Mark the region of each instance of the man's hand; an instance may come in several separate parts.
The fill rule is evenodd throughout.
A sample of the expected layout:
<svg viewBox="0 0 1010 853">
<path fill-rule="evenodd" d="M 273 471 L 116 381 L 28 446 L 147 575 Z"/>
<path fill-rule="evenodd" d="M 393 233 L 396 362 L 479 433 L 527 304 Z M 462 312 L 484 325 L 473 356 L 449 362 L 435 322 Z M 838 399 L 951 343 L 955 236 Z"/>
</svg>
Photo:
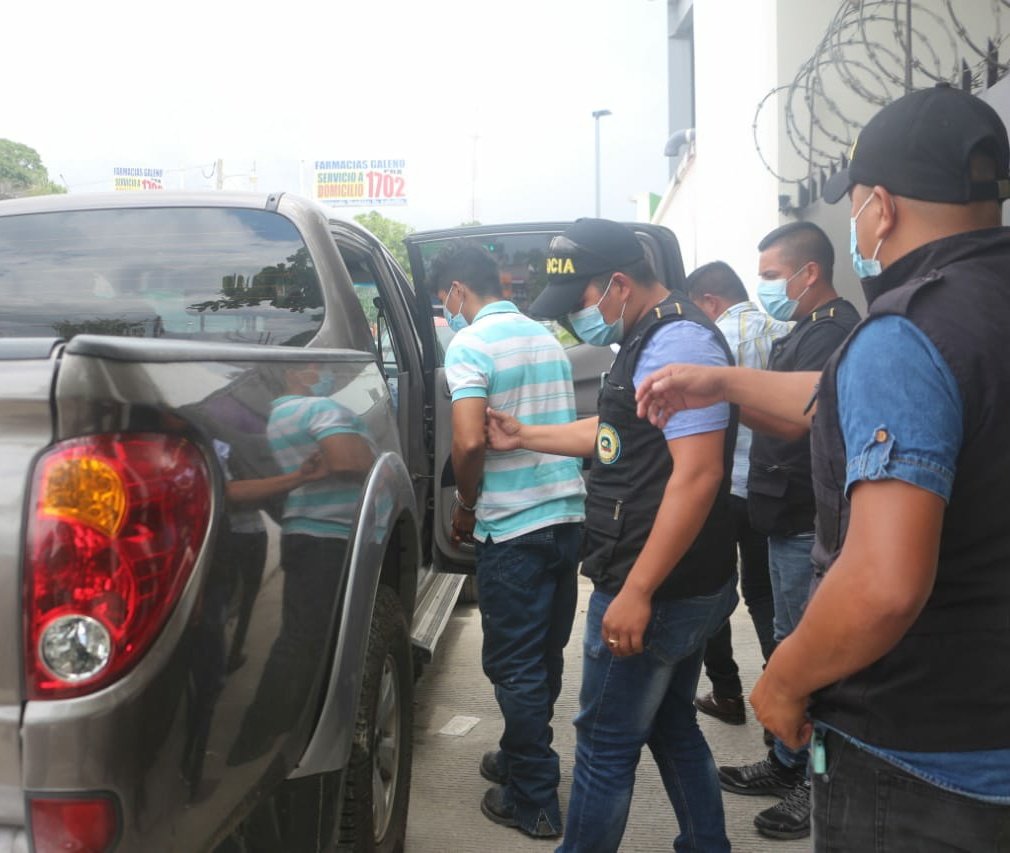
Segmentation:
<svg viewBox="0 0 1010 853">
<path fill-rule="evenodd" d="M 723 379 L 725 368 L 711 367 L 688 364 L 677 364 L 666 366 L 648 376 L 636 389 L 637 411 L 639 417 L 646 418 L 655 426 L 662 428 L 673 415 L 684 409 L 703 408 L 723 401 Z"/>
<path fill-rule="evenodd" d="M 521 424 L 514 416 L 488 407 L 487 412 L 487 447 L 497 451 L 509 451 L 521 448 L 520 432 Z"/>
<path fill-rule="evenodd" d="M 475 512 L 466 510 L 457 503 L 453 505 L 452 516 L 452 528 L 451 541 L 453 545 L 458 546 L 464 542 L 474 542 L 473 533 L 475 525 Z"/>
<path fill-rule="evenodd" d="M 329 471 L 323 460 L 322 456 L 317 450 L 302 462 L 298 471 L 299 479 L 301 483 L 313 482 L 323 479 L 328 476 Z"/>
<path fill-rule="evenodd" d="M 809 696 L 797 696 L 766 670 L 757 681 L 749 699 L 758 720 L 790 749 L 797 750 L 810 740 L 813 730 L 813 725 L 807 714 Z"/>
<path fill-rule="evenodd" d="M 626 585 L 611 603 L 604 615 L 602 622 L 601 634 L 611 653 L 619 657 L 628 656 L 641 653 L 644 648 L 643 639 L 645 631 L 651 617 L 651 597 Z"/>
</svg>

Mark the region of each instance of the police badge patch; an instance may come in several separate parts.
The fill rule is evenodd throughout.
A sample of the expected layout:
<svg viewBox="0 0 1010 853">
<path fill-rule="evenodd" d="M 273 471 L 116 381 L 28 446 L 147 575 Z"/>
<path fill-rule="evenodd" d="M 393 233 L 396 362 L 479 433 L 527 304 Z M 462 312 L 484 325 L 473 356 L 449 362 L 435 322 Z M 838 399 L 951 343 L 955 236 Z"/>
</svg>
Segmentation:
<svg viewBox="0 0 1010 853">
<path fill-rule="evenodd" d="M 617 430 L 609 423 L 601 422 L 598 427 L 596 443 L 596 451 L 597 457 L 602 464 L 612 464 L 619 459 L 621 451 L 621 441 Z"/>
</svg>

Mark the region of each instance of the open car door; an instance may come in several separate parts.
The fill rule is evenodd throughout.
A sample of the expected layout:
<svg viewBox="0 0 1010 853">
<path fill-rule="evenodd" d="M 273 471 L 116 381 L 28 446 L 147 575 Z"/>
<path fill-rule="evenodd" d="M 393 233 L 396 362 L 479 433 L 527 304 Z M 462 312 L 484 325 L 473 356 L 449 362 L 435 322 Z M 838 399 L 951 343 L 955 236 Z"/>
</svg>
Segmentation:
<svg viewBox="0 0 1010 853">
<path fill-rule="evenodd" d="M 443 367 L 445 349 L 453 334 L 444 319 L 438 295 L 430 289 L 425 276 L 432 260 L 448 243 L 463 240 L 479 243 L 497 259 L 505 297 L 525 313 L 546 285 L 545 261 L 551 239 L 566 229 L 570 222 L 551 222 L 482 226 L 472 226 L 412 233 L 405 240 L 420 314 L 431 311 L 434 325 L 420 324 L 433 329 L 433 339 L 425 343 L 425 358 L 433 408 L 430 443 L 433 449 L 434 509 L 433 563 L 442 571 L 473 572 L 474 554 L 473 545 L 453 546 L 450 539 L 452 502 L 455 483 L 451 465 L 451 401 Z M 601 378 L 612 366 L 614 350 L 582 343 L 559 323 L 546 322 L 564 347 L 571 362 L 578 418 L 595 416 Z M 637 234 L 659 279 L 672 290 L 681 290 L 685 276 L 679 245 L 673 232 L 664 227 L 643 223 L 625 223 Z"/>
</svg>

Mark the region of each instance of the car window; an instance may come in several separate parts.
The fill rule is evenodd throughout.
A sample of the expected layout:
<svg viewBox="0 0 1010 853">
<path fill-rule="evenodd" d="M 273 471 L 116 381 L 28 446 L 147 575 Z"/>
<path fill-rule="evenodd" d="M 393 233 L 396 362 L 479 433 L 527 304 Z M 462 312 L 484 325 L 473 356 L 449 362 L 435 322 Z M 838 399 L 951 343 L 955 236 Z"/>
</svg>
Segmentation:
<svg viewBox="0 0 1010 853">
<path fill-rule="evenodd" d="M 492 238 L 466 238 L 485 247 L 497 261 L 505 298 L 511 301 L 524 313 L 528 314 L 529 307 L 546 285 L 545 260 L 550 239 L 554 236 L 554 232 L 533 232 L 503 235 L 496 235 Z M 419 246 L 426 273 L 429 269 L 432 260 L 446 244 L 459 238 L 447 237 L 423 242 Z M 443 321 L 440 304 L 432 308 L 435 314 L 436 333 L 444 349 L 453 333 Z M 556 322 L 550 321 L 542 323 L 550 329 L 564 346 L 573 346 L 579 342 L 573 335 Z"/>
<path fill-rule="evenodd" d="M 384 276 L 375 258 L 368 252 L 337 240 L 336 244 L 350 276 L 355 291 L 367 320 L 377 352 L 381 360 L 384 375 L 395 408 L 399 406 L 399 386 L 401 374 L 408 369 L 406 354 L 399 350 L 400 342 L 393 332 L 388 312 L 382 310 L 383 298 L 388 298 L 389 282 Z M 385 287 L 380 287 L 380 282 L 384 283 Z"/>
<path fill-rule="evenodd" d="M 315 335 L 324 320 L 324 305 L 315 268 L 299 232 L 290 221 L 276 213 L 259 210 L 216 208 L 121 209 L 69 211 L 0 217 L 0 336 L 59 336 L 68 339 L 80 333 L 207 340 L 258 344 L 303 345 Z"/>
<path fill-rule="evenodd" d="M 449 236 L 419 241 L 418 246 L 426 275 L 430 268 L 431 261 L 445 245 L 455 240 L 464 239 L 475 242 L 486 248 L 498 264 L 504 296 L 515 304 L 523 313 L 528 315 L 530 306 L 547 284 L 545 263 L 549 242 L 558 232 L 549 231 L 496 234 L 492 236 L 474 236 L 465 238 Z M 567 349 L 581 343 L 569 330 L 556 321 L 541 321 Z M 442 322 L 441 305 L 434 305 L 436 334 L 444 349 L 453 334 L 447 326 L 439 327 Z M 654 270 L 659 267 L 651 241 L 644 240 L 642 246 Z"/>
</svg>

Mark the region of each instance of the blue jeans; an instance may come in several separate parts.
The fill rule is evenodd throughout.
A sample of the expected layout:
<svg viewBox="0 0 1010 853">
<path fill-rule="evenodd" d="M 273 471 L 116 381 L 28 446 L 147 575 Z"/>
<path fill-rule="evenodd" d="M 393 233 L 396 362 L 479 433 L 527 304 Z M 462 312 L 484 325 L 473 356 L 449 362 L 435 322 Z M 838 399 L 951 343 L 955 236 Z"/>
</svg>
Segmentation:
<svg viewBox="0 0 1010 853">
<path fill-rule="evenodd" d="M 758 637 L 763 657 L 766 663 L 775 648 L 773 636 L 774 604 L 768 564 L 768 538 L 751 527 L 745 498 L 731 494 L 730 505 L 734 540 L 738 546 L 740 570 L 740 589 Z M 733 657 L 731 624 L 728 619 L 722 627 L 707 643 L 704 659 L 704 670 L 712 685 L 714 696 L 723 699 L 742 696 L 742 685 L 737 664 Z"/>
<path fill-rule="evenodd" d="M 814 542 L 814 532 L 786 536 L 770 536 L 768 540 L 769 566 L 774 603 L 774 639 L 777 645 L 796 628 L 801 618 L 810 594 L 813 577 L 811 554 Z M 805 765 L 809 750 L 805 747 L 797 751 L 791 750 L 776 738 L 773 749 L 776 756 L 785 766 L 792 767 Z"/>
<path fill-rule="evenodd" d="M 482 665 L 492 684 L 505 721 L 500 743 L 504 770 L 507 776 L 506 802 L 515 805 L 517 821 L 532 833 L 542 813 L 557 831 L 562 827 L 557 791 L 560 778 L 558 754 L 551 747 L 553 734 L 550 723 L 561 686 L 563 651 L 571 633 L 577 597 L 577 567 L 582 525 L 564 524 L 547 527 L 504 542 L 477 543 L 477 580 L 483 632 Z"/>
<path fill-rule="evenodd" d="M 625 829 L 642 746 L 649 745 L 680 827 L 674 850 L 712 853 L 729 850 L 720 788 L 711 752 L 698 726 L 693 703 L 706 640 L 723 624 L 737 603 L 735 576 L 716 594 L 679 600 L 655 601 L 645 637 L 646 651 L 630 657 L 613 657 L 600 635 L 603 616 L 614 597 L 596 591 L 591 596 L 586 621 L 580 710 L 576 719 L 577 741 L 573 783 L 564 838 L 558 852 L 601 853 L 618 850 Z"/>
<path fill-rule="evenodd" d="M 825 735 L 827 773 L 814 775 L 812 781 L 812 824 L 814 851 L 868 851 L 885 850 L 897 853 L 916 853 L 935 850 L 1010 851 L 1010 806 L 992 804 L 951 792 L 920 779 L 854 745 L 835 732 L 829 731 Z"/>
</svg>

